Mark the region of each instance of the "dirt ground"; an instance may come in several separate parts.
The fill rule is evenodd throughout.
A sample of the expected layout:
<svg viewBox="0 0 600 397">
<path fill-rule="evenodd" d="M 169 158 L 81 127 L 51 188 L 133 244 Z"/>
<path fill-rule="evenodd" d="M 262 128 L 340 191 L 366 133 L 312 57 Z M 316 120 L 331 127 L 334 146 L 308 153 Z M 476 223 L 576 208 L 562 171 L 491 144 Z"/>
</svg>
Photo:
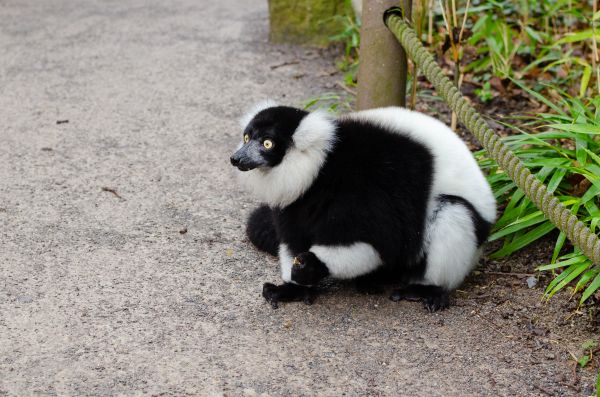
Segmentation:
<svg viewBox="0 0 600 397">
<path fill-rule="evenodd" d="M 57 395 L 191 395 L 264 396 L 295 395 L 352 396 L 587 396 L 594 393 L 597 361 L 583 370 L 575 367 L 572 355 L 582 355 L 581 344 L 599 334 L 585 313 L 574 312 L 575 302 L 563 294 L 546 303 L 540 299 L 546 279 L 530 290 L 525 280 L 548 256 L 543 244 L 504 263 L 484 261 L 453 298 L 455 304 L 447 311 L 429 314 L 417 303 L 392 303 L 385 295 L 361 296 L 346 284 L 330 284 L 314 305 L 287 304 L 274 311 L 260 296 L 262 283 L 279 281 L 277 262 L 254 250 L 244 238 L 244 219 L 256 203 L 234 183 L 228 157 L 240 138 L 237 119 L 250 104 L 268 97 L 293 106 L 338 87 L 331 54 L 308 49 L 268 45 L 266 0 L 79 2 L 64 0 L 0 0 L 0 385 L 0 396 Z"/>
</svg>

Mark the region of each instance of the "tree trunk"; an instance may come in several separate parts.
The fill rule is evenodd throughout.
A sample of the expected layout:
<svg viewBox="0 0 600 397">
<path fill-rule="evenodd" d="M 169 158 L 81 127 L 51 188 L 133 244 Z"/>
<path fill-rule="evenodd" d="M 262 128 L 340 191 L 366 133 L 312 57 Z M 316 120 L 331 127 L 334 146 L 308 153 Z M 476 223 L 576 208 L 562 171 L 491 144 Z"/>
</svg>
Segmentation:
<svg viewBox="0 0 600 397">
<path fill-rule="evenodd" d="M 388 8 L 399 5 L 400 1 L 396 0 L 363 0 L 362 15 L 361 41 L 359 53 L 359 59 L 357 109 L 361 110 L 387 106 L 405 106 L 407 63 L 405 52 L 393 34 L 388 30 L 383 21 L 383 14 Z M 405 2 L 411 4 L 410 0 Z"/>
</svg>

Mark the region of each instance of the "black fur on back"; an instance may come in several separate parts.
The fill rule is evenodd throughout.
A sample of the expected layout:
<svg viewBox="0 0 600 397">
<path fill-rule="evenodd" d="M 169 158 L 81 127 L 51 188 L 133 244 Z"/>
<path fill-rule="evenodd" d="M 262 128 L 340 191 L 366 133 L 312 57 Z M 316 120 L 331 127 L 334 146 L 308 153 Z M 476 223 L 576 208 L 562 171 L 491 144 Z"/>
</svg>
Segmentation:
<svg viewBox="0 0 600 397">
<path fill-rule="evenodd" d="M 423 275 L 425 268 L 422 250 L 424 230 L 433 174 L 433 157 L 427 148 L 405 136 L 391 132 L 382 127 L 360 121 L 340 119 L 337 123 L 337 140 L 313 184 L 304 195 L 286 207 L 273 209 L 278 234 L 294 255 L 308 251 L 312 245 L 348 245 L 360 241 L 372 245 L 380 255 L 385 265 L 394 269 L 394 273 L 408 277 L 418 277 Z"/>
<path fill-rule="evenodd" d="M 485 220 L 472 204 L 471 202 L 462 197 L 453 195 L 438 195 L 438 200 L 442 205 L 445 203 L 463 205 L 470 213 L 474 228 L 478 246 L 481 246 L 488 238 L 492 225 L 491 223 Z"/>
<path fill-rule="evenodd" d="M 277 235 L 271 209 L 266 205 L 261 205 L 251 213 L 248 219 L 246 229 L 246 233 L 250 241 L 260 250 L 268 253 L 274 256 L 278 256 L 279 239 Z"/>
</svg>

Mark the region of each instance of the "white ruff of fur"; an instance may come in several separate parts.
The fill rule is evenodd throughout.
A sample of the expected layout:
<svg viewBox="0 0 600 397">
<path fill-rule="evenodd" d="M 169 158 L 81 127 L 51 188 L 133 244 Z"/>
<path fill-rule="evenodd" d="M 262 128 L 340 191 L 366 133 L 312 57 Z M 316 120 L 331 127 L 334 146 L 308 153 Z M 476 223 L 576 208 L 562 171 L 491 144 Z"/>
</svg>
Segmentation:
<svg viewBox="0 0 600 397">
<path fill-rule="evenodd" d="M 294 133 L 293 137 L 294 145 L 289 148 L 280 164 L 272 168 L 262 169 L 260 168 L 245 172 L 238 172 L 240 182 L 257 198 L 273 207 L 284 207 L 290 204 L 300 197 L 312 184 L 316 178 L 327 156 L 328 152 L 332 150 L 335 140 L 335 123 L 325 111 L 316 111 L 305 116 Z"/>
</svg>

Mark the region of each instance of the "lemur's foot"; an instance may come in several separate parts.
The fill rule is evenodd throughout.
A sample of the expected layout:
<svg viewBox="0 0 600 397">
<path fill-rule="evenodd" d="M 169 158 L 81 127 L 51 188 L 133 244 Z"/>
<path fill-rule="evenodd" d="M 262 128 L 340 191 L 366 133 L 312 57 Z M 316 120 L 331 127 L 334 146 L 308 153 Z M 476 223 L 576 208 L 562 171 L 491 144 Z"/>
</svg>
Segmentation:
<svg viewBox="0 0 600 397">
<path fill-rule="evenodd" d="M 326 277 L 329 273 L 328 269 L 324 263 L 320 261 L 314 253 L 310 252 L 304 252 L 294 258 L 291 273 L 291 280 L 300 285 L 307 286 L 312 286 L 317 284 L 322 279 Z"/>
<path fill-rule="evenodd" d="M 312 288 L 290 283 L 285 283 L 278 286 L 271 283 L 265 283 L 263 286 L 263 296 L 271 305 L 273 309 L 277 309 L 279 302 L 301 301 L 310 306 L 314 301 L 316 293 Z"/>
<path fill-rule="evenodd" d="M 437 286 L 412 284 L 403 288 L 397 289 L 391 294 L 390 299 L 394 301 L 408 300 L 409 301 L 422 301 L 426 309 L 430 312 L 446 309 L 450 306 L 449 297 L 449 291 Z"/>
</svg>

